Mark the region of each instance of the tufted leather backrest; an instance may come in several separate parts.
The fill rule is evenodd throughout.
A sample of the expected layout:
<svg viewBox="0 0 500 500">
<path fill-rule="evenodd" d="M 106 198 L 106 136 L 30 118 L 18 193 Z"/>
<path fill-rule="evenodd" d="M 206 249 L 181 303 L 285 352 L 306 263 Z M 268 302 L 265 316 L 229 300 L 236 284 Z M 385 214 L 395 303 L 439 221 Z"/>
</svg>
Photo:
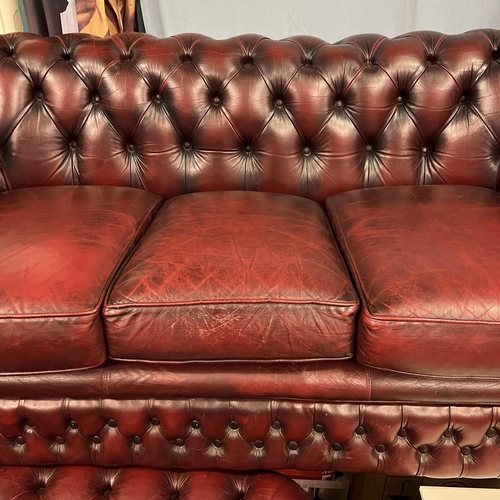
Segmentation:
<svg viewBox="0 0 500 500">
<path fill-rule="evenodd" d="M 0 38 L 0 190 L 52 184 L 106 184 L 141 187 L 168 197 L 187 192 L 208 190 L 243 189 L 299 194 L 319 201 L 339 192 L 369 186 L 446 183 L 476 185 L 497 189 L 500 158 L 500 31 L 480 30 L 450 37 L 434 32 L 417 32 L 390 39 L 377 35 L 356 35 L 333 45 L 307 35 L 276 42 L 253 34 L 219 41 L 191 33 L 163 39 L 135 33 L 101 40 L 80 34 L 47 39 L 30 34 L 12 34 Z"/>
</svg>

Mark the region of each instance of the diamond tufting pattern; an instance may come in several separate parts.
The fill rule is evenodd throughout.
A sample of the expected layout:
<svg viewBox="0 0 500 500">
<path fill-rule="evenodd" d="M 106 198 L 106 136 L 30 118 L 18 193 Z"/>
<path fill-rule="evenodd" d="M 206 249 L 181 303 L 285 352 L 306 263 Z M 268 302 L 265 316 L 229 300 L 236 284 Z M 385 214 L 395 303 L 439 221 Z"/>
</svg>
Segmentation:
<svg viewBox="0 0 500 500">
<path fill-rule="evenodd" d="M 145 188 L 167 197 L 193 191 L 246 189 L 297 194 L 321 201 L 333 194 L 361 187 L 418 184 L 463 184 L 497 188 L 500 157 L 500 58 L 500 31 L 480 30 L 459 35 L 445 35 L 434 32 L 417 32 L 390 39 L 377 35 L 357 35 L 334 44 L 305 35 L 277 42 L 252 34 L 221 41 L 193 34 L 160 39 L 138 33 L 116 36 L 102 40 L 83 35 L 43 38 L 30 34 L 0 36 L 0 190 L 51 184 L 109 184 Z"/>
<path fill-rule="evenodd" d="M 49 498 L 54 499 L 89 500 L 97 498 L 108 498 L 112 500 L 197 500 L 201 498 L 208 500 L 306 500 L 310 497 L 296 484 L 282 475 L 270 473 L 255 473 L 233 474 L 222 472 L 193 471 L 188 472 L 130 468 L 119 468 L 115 469 L 92 467 L 33 468 L 23 467 L 0 467 L 0 500 L 29 499 Z"/>
<path fill-rule="evenodd" d="M 0 401 L 0 465 L 71 465 L 134 466 L 168 468 L 214 468 L 238 470 L 271 469 L 331 470 L 442 477 L 496 477 L 500 475 L 500 407 L 430 406 L 390 404 L 318 403 L 304 401 L 196 399 L 188 400 L 89 400 L 49 399 L 17 401 L 4 399 Z"/>
</svg>

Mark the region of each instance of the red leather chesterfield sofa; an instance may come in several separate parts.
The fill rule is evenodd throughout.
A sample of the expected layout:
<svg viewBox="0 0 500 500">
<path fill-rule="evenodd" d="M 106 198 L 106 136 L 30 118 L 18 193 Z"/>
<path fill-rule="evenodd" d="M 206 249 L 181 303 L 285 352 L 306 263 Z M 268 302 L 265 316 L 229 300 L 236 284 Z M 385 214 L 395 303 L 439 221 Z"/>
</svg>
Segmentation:
<svg viewBox="0 0 500 500">
<path fill-rule="evenodd" d="M 250 34 L 219 42 L 193 33 L 161 40 L 137 33 L 100 40 L 83 35 L 43 38 L 25 33 L 0 38 L 0 466 L 0 477 L 35 476 L 35 467 L 135 467 L 138 475 L 149 468 L 248 471 L 294 469 L 455 477 L 488 478 L 500 476 L 500 143 L 500 31 L 480 30 L 453 36 L 421 31 L 390 39 L 377 35 L 358 35 L 333 44 L 305 35 L 278 42 Z"/>
</svg>

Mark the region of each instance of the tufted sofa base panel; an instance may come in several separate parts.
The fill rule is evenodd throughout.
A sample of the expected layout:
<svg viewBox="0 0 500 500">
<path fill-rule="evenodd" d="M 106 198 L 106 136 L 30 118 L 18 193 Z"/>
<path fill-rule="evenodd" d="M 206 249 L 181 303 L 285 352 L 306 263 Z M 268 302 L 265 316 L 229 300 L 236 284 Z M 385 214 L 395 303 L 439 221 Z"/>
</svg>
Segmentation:
<svg viewBox="0 0 500 500">
<path fill-rule="evenodd" d="M 391 475 L 422 475 L 436 477 L 460 477 L 491 478 L 500 476 L 500 406 L 426 406 L 391 404 L 366 404 L 281 400 L 228 400 L 223 399 L 161 400 L 86 400 L 68 399 L 16 400 L 0 399 L 0 465 L 75 465 L 130 466 L 195 469 L 199 468 L 244 470 L 271 469 L 328 470 L 383 473 Z"/>
<path fill-rule="evenodd" d="M 241 500 L 305 500 L 310 498 L 296 483 L 282 475 L 267 472 L 234 474 L 226 472 L 204 471 L 165 471 L 143 468 L 119 468 L 79 467 L 38 468 L 20 467 L 0 467 L 0 500 L 12 500 L 21 498 L 27 500 L 42 498 L 48 500 L 55 499 L 88 500 L 103 497 L 113 500 L 197 500 Z"/>
</svg>

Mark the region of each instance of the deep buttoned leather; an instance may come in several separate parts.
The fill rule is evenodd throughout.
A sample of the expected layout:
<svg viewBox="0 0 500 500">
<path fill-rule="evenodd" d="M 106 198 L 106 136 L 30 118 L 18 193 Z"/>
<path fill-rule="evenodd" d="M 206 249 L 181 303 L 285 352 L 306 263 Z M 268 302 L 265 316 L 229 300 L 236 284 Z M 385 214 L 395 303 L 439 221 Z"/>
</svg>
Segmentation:
<svg viewBox="0 0 500 500">
<path fill-rule="evenodd" d="M 301 487 L 285 476 L 273 473 L 236 473 L 209 471 L 166 471 L 144 468 L 121 468 L 79 467 L 58 468 L 50 467 L 0 467 L 0 500 L 14 500 L 20 498 L 44 498 L 82 500 L 90 500 L 101 497 L 122 500 L 242 500 L 306 500 L 311 498 Z"/>
<path fill-rule="evenodd" d="M 500 120 L 500 32 L 493 30 L 478 30 L 458 36 L 422 31 L 391 39 L 378 35 L 357 35 L 333 44 L 307 35 L 276 42 L 257 35 L 245 35 L 218 42 L 202 35 L 185 34 L 161 40 L 139 33 L 119 35 L 102 40 L 79 34 L 46 39 L 32 34 L 13 34 L 0 38 L 0 155 L 0 189 L 50 184 L 111 184 L 145 188 L 168 198 L 186 192 L 229 189 L 271 191 L 300 195 L 319 201 L 337 193 L 362 187 L 438 183 L 477 185 L 495 189 L 498 183 Z"/>
</svg>

